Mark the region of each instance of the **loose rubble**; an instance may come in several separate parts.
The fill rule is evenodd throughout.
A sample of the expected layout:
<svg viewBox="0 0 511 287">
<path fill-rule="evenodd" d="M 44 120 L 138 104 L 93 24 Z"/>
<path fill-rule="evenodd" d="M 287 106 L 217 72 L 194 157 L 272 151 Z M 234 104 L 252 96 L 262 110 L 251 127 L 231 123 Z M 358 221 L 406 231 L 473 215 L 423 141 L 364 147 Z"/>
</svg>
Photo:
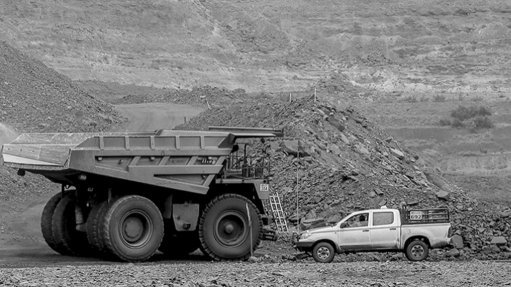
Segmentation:
<svg viewBox="0 0 511 287">
<path fill-rule="evenodd" d="M 302 227 L 318 226 L 319 217 L 328 223 L 335 222 L 352 211 L 384 206 L 398 208 L 406 206 L 415 208 L 446 207 L 450 210 L 454 233 L 463 240 L 463 247 L 458 242 L 459 258 L 511 258 L 509 251 L 509 239 L 505 244 L 495 245 L 495 237 L 511 238 L 510 218 L 504 215 L 510 207 L 502 205 L 477 201 L 465 195 L 461 189 L 449 183 L 437 172 L 430 170 L 420 157 L 402 146 L 353 108 L 339 109 L 326 102 L 316 101 L 311 97 L 290 101 L 247 101 L 229 106 L 211 109 L 179 128 L 186 129 L 206 129 L 210 125 L 284 128 L 286 138 L 265 143 L 273 160 L 273 189 L 283 197 L 283 205 L 289 221 L 294 224 L 302 223 Z M 300 201 L 297 215 L 296 196 Z"/>
</svg>

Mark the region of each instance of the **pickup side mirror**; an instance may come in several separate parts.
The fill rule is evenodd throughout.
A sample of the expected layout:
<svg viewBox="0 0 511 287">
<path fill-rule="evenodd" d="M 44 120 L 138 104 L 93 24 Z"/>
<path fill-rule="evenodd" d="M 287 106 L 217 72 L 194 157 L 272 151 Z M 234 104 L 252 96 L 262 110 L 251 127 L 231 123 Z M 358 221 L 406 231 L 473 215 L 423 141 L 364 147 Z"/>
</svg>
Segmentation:
<svg viewBox="0 0 511 287">
<path fill-rule="evenodd" d="M 343 222 L 340 226 L 341 229 L 344 228 L 348 227 L 348 224 L 345 222 Z"/>
</svg>

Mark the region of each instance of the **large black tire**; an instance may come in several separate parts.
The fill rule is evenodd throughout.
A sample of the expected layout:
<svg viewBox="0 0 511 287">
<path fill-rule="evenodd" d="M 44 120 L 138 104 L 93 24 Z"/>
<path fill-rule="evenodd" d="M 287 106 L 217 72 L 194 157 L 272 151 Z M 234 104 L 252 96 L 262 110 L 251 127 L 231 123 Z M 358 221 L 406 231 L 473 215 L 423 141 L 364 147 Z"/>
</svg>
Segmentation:
<svg viewBox="0 0 511 287">
<path fill-rule="evenodd" d="M 75 205 L 75 201 L 71 194 L 65 194 L 57 205 L 52 216 L 52 234 L 58 250 L 62 250 L 61 254 L 66 255 L 88 255 L 90 251 L 90 247 L 88 243 L 86 233 L 82 232 L 76 230 Z"/>
<path fill-rule="evenodd" d="M 429 253 L 429 246 L 423 241 L 419 239 L 414 239 L 416 240 L 411 241 L 406 247 L 405 253 L 407 258 L 411 261 L 421 261 L 426 259 Z"/>
<path fill-rule="evenodd" d="M 102 234 L 101 230 L 102 226 L 102 222 L 108 209 L 108 205 L 106 201 L 103 201 L 96 204 L 90 211 L 89 216 L 87 220 L 86 227 L 87 238 L 90 245 L 94 252 L 98 255 L 103 255 L 106 253 L 104 241 L 101 236 Z"/>
<path fill-rule="evenodd" d="M 119 259 L 125 261 L 133 262 L 146 260 L 153 256 L 161 244 L 164 234 L 164 225 L 161 213 L 157 206 L 150 200 L 144 197 L 135 195 L 123 197 L 115 201 L 108 209 L 102 223 L 101 235 L 108 251 Z"/>
<path fill-rule="evenodd" d="M 245 260 L 249 258 L 251 254 L 250 245 L 252 241 L 252 246 L 254 251 L 259 244 L 262 236 L 262 221 L 261 216 L 255 204 L 245 197 L 235 194 L 225 194 L 215 198 L 207 204 L 199 220 L 199 237 L 201 245 L 201 249 L 206 255 L 215 260 Z M 250 234 L 249 223 L 247 213 L 247 204 L 252 224 L 252 240 L 250 238 Z"/>
<path fill-rule="evenodd" d="M 315 261 L 321 263 L 329 263 L 333 261 L 335 254 L 335 252 L 334 248 L 330 243 L 326 242 L 318 242 L 313 248 L 313 252 L 312 254 Z"/>
<path fill-rule="evenodd" d="M 41 217 L 41 229 L 43 237 L 50 248 L 59 253 L 63 254 L 67 253 L 65 249 L 59 247 L 55 240 L 53 236 L 52 229 L 52 219 L 55 209 L 57 205 L 60 201 L 62 197 L 62 193 L 57 193 L 47 202 L 43 210 Z"/>
</svg>

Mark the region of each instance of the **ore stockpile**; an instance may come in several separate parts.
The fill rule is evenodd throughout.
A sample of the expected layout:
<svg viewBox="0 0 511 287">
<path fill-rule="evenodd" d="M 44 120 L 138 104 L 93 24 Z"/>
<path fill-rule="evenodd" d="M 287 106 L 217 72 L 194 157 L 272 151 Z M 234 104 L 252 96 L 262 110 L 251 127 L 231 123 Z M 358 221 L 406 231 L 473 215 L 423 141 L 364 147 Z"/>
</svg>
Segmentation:
<svg viewBox="0 0 511 287">
<path fill-rule="evenodd" d="M 272 99 L 268 97 L 263 97 L 257 101 L 247 101 L 223 107 L 218 104 L 179 128 L 184 129 L 206 129 L 211 125 L 284 128 L 286 138 L 264 143 L 273 159 L 273 175 L 272 189 L 282 195 L 285 213 L 291 223 L 316 221 L 319 217 L 331 223 L 339 220 L 350 212 L 361 209 L 378 208 L 384 205 L 390 208 L 414 208 L 449 207 L 455 238 L 456 248 L 438 252 L 446 256 L 466 258 L 508 258 L 511 254 L 509 244 L 506 239 L 511 236 L 511 210 L 505 205 L 485 203 L 466 196 L 462 190 L 448 182 L 434 170 L 429 170 L 427 162 L 414 153 L 406 149 L 353 108 L 338 108 L 327 102 L 317 101 L 310 97 L 289 101 Z M 299 202 L 299 214 L 296 214 L 296 195 Z"/>
</svg>

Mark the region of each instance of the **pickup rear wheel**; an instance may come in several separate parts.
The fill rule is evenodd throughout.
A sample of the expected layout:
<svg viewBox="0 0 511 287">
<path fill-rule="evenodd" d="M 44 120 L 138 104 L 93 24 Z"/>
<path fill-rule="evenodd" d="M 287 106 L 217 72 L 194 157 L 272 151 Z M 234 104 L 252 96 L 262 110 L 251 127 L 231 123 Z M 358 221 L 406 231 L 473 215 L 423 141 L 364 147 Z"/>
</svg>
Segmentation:
<svg viewBox="0 0 511 287">
<path fill-rule="evenodd" d="M 423 241 L 419 239 L 415 239 L 408 244 L 405 251 L 406 257 L 411 261 L 421 261 L 427 258 L 429 251 L 429 246 Z"/>
<path fill-rule="evenodd" d="M 126 261 L 141 261 L 149 259 L 157 250 L 161 244 L 164 233 L 164 225 L 161 213 L 157 206 L 150 200 L 144 197 L 135 195 L 123 197 L 117 200 L 109 207 L 101 226 L 101 238 L 109 252 L 121 260 Z"/>
<path fill-rule="evenodd" d="M 312 254 L 315 261 L 321 263 L 329 263 L 333 261 L 335 254 L 335 252 L 334 248 L 330 243 L 326 242 L 318 242 L 313 248 L 313 252 Z"/>
</svg>

